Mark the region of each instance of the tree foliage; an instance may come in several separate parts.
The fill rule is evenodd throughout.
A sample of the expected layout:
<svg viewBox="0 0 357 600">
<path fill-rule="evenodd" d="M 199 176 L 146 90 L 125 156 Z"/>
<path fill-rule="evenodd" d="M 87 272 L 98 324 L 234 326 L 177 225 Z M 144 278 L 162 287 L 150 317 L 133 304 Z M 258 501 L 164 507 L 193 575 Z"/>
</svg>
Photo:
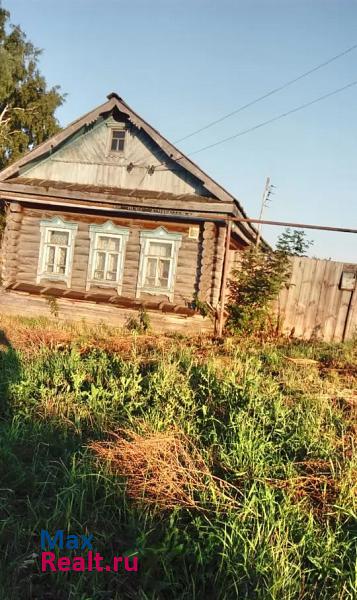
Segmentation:
<svg viewBox="0 0 357 600">
<path fill-rule="evenodd" d="M 278 239 L 275 251 L 260 247 L 250 246 L 246 251 L 242 253 L 241 262 L 238 269 L 233 272 L 233 277 L 229 282 L 229 290 L 228 317 L 226 325 L 227 329 L 236 332 L 254 332 L 265 328 L 271 312 L 271 304 L 277 297 L 283 285 L 287 283 L 290 277 L 291 269 L 291 262 L 289 257 L 304 255 L 313 242 L 305 239 L 306 232 L 287 228 Z"/>
<path fill-rule="evenodd" d="M 266 324 L 270 309 L 270 304 L 277 296 L 283 284 L 288 281 L 290 274 L 290 261 L 286 252 L 268 250 L 251 246 L 242 253 L 240 265 L 233 273 L 233 277 L 229 282 L 229 293 L 227 329 L 233 332 L 247 332 L 252 333 L 263 328 Z"/>
<path fill-rule="evenodd" d="M 60 92 L 59 85 L 48 89 L 46 81 L 39 71 L 38 62 L 41 51 L 28 41 L 26 35 L 19 26 L 14 26 L 9 23 L 9 12 L 0 7 L 0 169 L 19 158 L 23 153 L 47 139 L 59 130 L 59 124 L 55 116 L 55 110 L 63 103 L 64 97 Z"/>
<path fill-rule="evenodd" d="M 309 248 L 313 243 L 312 239 L 307 241 L 305 232 L 301 230 L 291 230 L 290 228 L 286 228 L 282 234 L 279 237 L 277 241 L 276 247 L 278 251 L 283 252 L 291 256 L 304 256 Z"/>
</svg>

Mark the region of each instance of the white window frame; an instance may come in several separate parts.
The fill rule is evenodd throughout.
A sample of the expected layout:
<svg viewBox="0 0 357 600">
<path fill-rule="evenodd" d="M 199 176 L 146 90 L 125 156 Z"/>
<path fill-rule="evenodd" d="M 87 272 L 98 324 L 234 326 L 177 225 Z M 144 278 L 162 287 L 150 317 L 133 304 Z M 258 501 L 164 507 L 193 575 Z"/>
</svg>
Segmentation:
<svg viewBox="0 0 357 600">
<path fill-rule="evenodd" d="M 90 240 L 90 246 L 88 266 L 86 289 L 88 291 L 91 286 L 110 288 L 115 288 L 117 292 L 121 296 L 123 279 L 126 247 L 129 237 L 130 230 L 127 228 L 114 225 L 112 221 L 108 221 L 103 224 L 93 224 L 89 226 Z M 119 239 L 120 243 L 119 255 L 117 271 L 117 279 L 112 281 L 101 281 L 94 278 L 95 263 L 94 259 L 98 244 L 98 238 L 101 236 L 117 239 Z"/>
<path fill-rule="evenodd" d="M 60 217 L 54 217 L 51 219 L 45 219 L 40 221 L 40 240 L 39 257 L 36 281 L 37 285 L 44 279 L 52 281 L 63 281 L 70 289 L 72 272 L 75 239 L 78 228 L 78 224 L 73 222 L 66 221 Z M 55 231 L 63 233 L 68 233 L 68 249 L 66 258 L 65 271 L 63 274 L 49 273 L 46 271 L 47 247 L 49 244 L 49 236 L 51 231 Z"/>
<path fill-rule="evenodd" d="M 126 136 L 126 131 L 123 129 L 115 127 L 111 129 L 110 151 L 110 153 L 117 155 L 124 155 L 125 150 Z M 114 134 L 118 132 L 122 133 L 124 134 L 122 139 L 123 143 L 123 148 L 121 149 L 113 149 L 112 146 Z"/>
<path fill-rule="evenodd" d="M 116 157 L 124 157 L 125 155 L 128 131 L 125 122 L 118 122 L 113 119 L 114 118 L 110 118 L 106 121 L 106 125 L 108 129 L 108 133 L 107 150 L 106 155 Z M 113 133 L 115 131 L 121 131 L 125 133 L 124 140 L 124 146 L 123 150 L 113 150 L 111 149 Z"/>
<path fill-rule="evenodd" d="M 154 230 L 144 230 L 140 232 L 140 242 L 141 250 L 140 254 L 139 271 L 137 284 L 136 297 L 140 298 L 142 292 L 148 293 L 154 295 L 166 295 L 171 302 L 174 298 L 174 290 L 178 256 L 178 252 L 181 245 L 182 235 L 178 233 L 170 233 L 163 227 L 159 227 Z M 147 260 L 149 256 L 149 247 L 150 243 L 163 243 L 171 245 L 172 249 L 172 254 L 168 279 L 168 286 L 165 288 L 155 287 L 155 288 L 145 285 L 147 270 Z"/>
</svg>

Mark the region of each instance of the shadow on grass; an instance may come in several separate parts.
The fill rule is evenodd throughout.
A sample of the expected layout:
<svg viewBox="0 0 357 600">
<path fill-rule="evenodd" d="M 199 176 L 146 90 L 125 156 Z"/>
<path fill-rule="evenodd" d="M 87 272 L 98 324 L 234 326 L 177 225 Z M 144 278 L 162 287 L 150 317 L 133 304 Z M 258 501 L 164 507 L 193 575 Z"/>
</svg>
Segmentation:
<svg viewBox="0 0 357 600">
<path fill-rule="evenodd" d="M 19 381 L 21 370 L 20 362 L 16 351 L 12 346 L 5 333 L 0 329 L 0 420 L 8 416 L 9 408 L 9 388 L 11 384 Z"/>
<path fill-rule="evenodd" d="M 88 438 L 71 430 L 66 423 L 55 422 L 19 408 L 14 399 L 21 397 L 22 371 L 21 356 L 11 345 L 2 331 L 0 337 L 0 533 L 0 598 L 6 600 L 66 600 L 70 598 L 92 600 L 138 598 L 138 577 L 136 573 L 41 572 L 40 532 L 47 529 L 52 537 L 59 528 L 66 533 L 93 535 L 95 551 L 99 551 L 107 563 L 111 563 L 114 555 L 121 555 L 134 552 L 139 538 L 143 538 L 143 525 L 144 515 L 126 506 L 122 484 L 98 467 L 86 447 Z M 74 554 L 70 551 L 62 550 L 61 556 Z M 85 552 L 76 553 L 85 556 Z"/>
</svg>

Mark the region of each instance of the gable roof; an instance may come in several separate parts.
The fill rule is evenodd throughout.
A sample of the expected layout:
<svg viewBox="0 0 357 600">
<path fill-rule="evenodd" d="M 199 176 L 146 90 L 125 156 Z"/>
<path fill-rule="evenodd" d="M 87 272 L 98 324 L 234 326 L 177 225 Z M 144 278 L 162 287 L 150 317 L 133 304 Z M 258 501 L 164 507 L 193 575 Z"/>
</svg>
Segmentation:
<svg viewBox="0 0 357 600">
<path fill-rule="evenodd" d="M 25 165 L 53 150 L 83 127 L 94 122 L 105 113 L 109 113 L 115 109 L 128 116 L 129 120 L 137 127 L 142 130 L 167 154 L 168 158 L 174 161 L 179 160 L 179 164 L 192 175 L 202 182 L 205 188 L 220 201 L 232 203 L 232 214 L 238 217 L 246 218 L 247 216 L 239 201 L 206 173 L 195 163 L 180 151 L 133 110 L 123 99 L 113 92 L 107 96 L 107 101 L 73 122 L 58 133 L 32 150 L 0 172 L 0 181 L 4 181 L 19 174 L 19 169 Z M 238 223 L 233 226 L 240 230 L 253 242 L 257 236 L 257 230 L 251 223 Z"/>
</svg>

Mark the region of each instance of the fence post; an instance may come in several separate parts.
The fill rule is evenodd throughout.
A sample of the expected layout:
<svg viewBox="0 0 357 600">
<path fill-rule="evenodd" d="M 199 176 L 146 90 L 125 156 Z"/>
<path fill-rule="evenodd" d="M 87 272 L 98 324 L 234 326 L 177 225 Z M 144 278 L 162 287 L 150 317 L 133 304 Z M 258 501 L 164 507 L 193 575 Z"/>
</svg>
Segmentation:
<svg viewBox="0 0 357 600">
<path fill-rule="evenodd" d="M 227 273 L 228 269 L 229 255 L 230 242 L 231 238 L 231 220 L 226 221 L 227 225 L 226 238 L 224 260 L 222 274 L 221 284 L 220 299 L 220 305 L 218 323 L 217 333 L 218 337 L 222 336 L 224 316 L 226 293 Z"/>
</svg>

